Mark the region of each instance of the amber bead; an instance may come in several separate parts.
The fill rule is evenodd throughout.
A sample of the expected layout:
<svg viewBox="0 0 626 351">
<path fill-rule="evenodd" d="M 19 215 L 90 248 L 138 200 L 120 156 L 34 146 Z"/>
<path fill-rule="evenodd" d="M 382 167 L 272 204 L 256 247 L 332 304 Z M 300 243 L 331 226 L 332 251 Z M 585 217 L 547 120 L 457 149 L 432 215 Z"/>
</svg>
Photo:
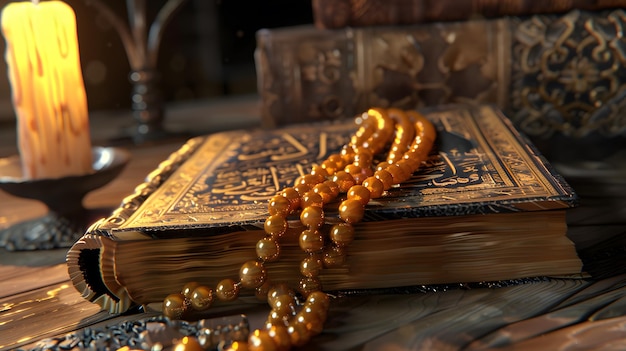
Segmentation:
<svg viewBox="0 0 626 351">
<path fill-rule="evenodd" d="M 249 351 L 248 344 L 247 342 L 238 341 L 234 341 L 233 343 L 228 346 L 227 347 L 224 351 Z"/>
<path fill-rule="evenodd" d="M 417 158 L 415 158 L 409 153 L 408 153 L 403 156 L 402 161 L 407 163 L 410 168 L 414 171 L 418 169 L 421 164 L 422 160 Z"/>
<path fill-rule="evenodd" d="M 381 144 L 386 141 L 383 140 L 385 134 L 378 131 L 375 131 L 368 140 L 368 147 L 372 149 L 373 150 L 378 150 L 382 149 Z"/>
<path fill-rule="evenodd" d="M 322 184 L 328 185 L 329 188 L 334 199 L 335 198 L 336 198 L 340 192 L 339 185 L 335 182 L 332 180 L 327 180 Z"/>
<path fill-rule="evenodd" d="M 270 215 L 276 215 L 287 216 L 290 212 L 290 201 L 283 196 L 279 195 L 275 195 L 269 200 L 268 209 Z"/>
<path fill-rule="evenodd" d="M 355 181 L 353 177 L 348 173 L 344 171 L 337 171 L 334 176 L 332 180 L 338 185 L 340 193 L 341 192 L 346 192 L 351 186 L 355 185 Z"/>
<path fill-rule="evenodd" d="M 264 224 L 264 229 L 266 233 L 273 237 L 279 237 L 283 235 L 286 231 L 288 227 L 287 221 L 285 217 L 280 215 L 273 215 L 268 217 Z"/>
<path fill-rule="evenodd" d="M 427 147 L 425 147 L 425 140 L 421 137 L 417 137 L 407 153 L 409 153 L 417 157 L 418 158 L 422 159 L 428 154 L 430 150 L 429 151 Z"/>
<path fill-rule="evenodd" d="M 402 157 L 404 154 L 404 152 L 398 151 L 397 152 L 393 152 L 389 153 L 387 159 L 388 163 L 393 163 L 397 162 L 402 159 Z"/>
<path fill-rule="evenodd" d="M 272 287 L 272 282 L 271 284 L 270 280 L 266 280 L 263 284 L 255 289 L 255 295 L 257 299 L 261 301 L 266 302 L 268 298 L 268 294 L 271 287 Z"/>
<path fill-rule="evenodd" d="M 326 169 L 325 169 L 320 165 L 315 165 L 311 167 L 311 172 L 310 174 L 320 177 L 321 177 L 321 181 L 325 180 L 325 178 L 329 176 L 329 175 Z"/>
<path fill-rule="evenodd" d="M 359 128 L 355 133 L 350 139 L 350 145 L 361 145 L 369 136 L 374 131 L 370 128 Z"/>
<path fill-rule="evenodd" d="M 321 174 L 321 172 L 317 172 L 315 173 L 311 173 L 310 176 L 313 177 L 314 181 L 314 186 L 323 182 L 326 180 L 326 177 Z M 327 173 L 323 168 L 320 168 L 322 172 Z"/>
<path fill-rule="evenodd" d="M 273 351 L 278 350 L 273 340 L 269 334 L 267 330 L 256 330 L 248 337 L 248 350 L 253 351 Z"/>
<path fill-rule="evenodd" d="M 321 166 L 329 175 L 329 176 L 334 174 L 339 168 L 340 170 L 340 165 L 339 165 L 335 162 L 328 160 L 326 160 L 322 162 Z"/>
<path fill-rule="evenodd" d="M 343 248 L 336 246 L 331 246 L 326 248 L 325 247 L 323 254 L 323 258 L 324 266 L 328 268 L 333 268 L 342 266 L 345 262 L 346 258 L 345 251 Z"/>
<path fill-rule="evenodd" d="M 303 175 L 300 176 L 298 176 L 295 180 L 294 178 L 293 185 L 294 187 L 301 184 L 306 184 L 303 180 Z"/>
<path fill-rule="evenodd" d="M 287 325 L 289 320 L 292 316 L 291 315 L 287 316 L 278 312 L 274 310 L 272 310 L 268 315 L 267 320 L 266 318 L 265 325 L 266 329 L 268 329 L 276 325 L 285 326 Z"/>
<path fill-rule="evenodd" d="M 294 314 L 296 305 L 294 297 L 287 294 L 278 296 L 272 300 L 273 303 L 271 304 L 272 310 L 277 312 L 280 315 L 284 317 L 290 317 Z"/>
<path fill-rule="evenodd" d="M 278 243 L 270 238 L 265 238 L 258 241 L 256 245 L 256 253 L 259 258 L 263 260 L 269 262 L 274 261 L 279 258 L 280 252 L 280 247 Z"/>
<path fill-rule="evenodd" d="M 311 253 L 318 251 L 322 249 L 324 245 L 324 238 L 321 232 L 317 230 L 312 229 L 308 229 L 301 232 L 299 239 L 299 243 L 300 247 L 303 251 Z"/>
<path fill-rule="evenodd" d="M 185 336 L 174 346 L 174 348 L 172 349 L 179 351 L 203 351 L 204 349 L 199 342 L 195 337 Z"/>
<path fill-rule="evenodd" d="M 300 208 L 300 195 L 293 187 L 289 187 L 282 190 L 281 195 L 289 200 L 290 204 L 289 209 L 290 209 L 290 213 L 292 213 L 299 208 Z"/>
<path fill-rule="evenodd" d="M 391 188 L 393 184 L 393 178 L 391 174 L 387 171 L 383 169 L 379 169 L 381 170 L 377 170 L 374 174 L 374 178 L 375 177 L 381 180 L 383 184 L 385 190 L 387 190 Z"/>
<path fill-rule="evenodd" d="M 409 175 L 407 179 L 410 179 L 413 173 L 417 168 L 418 167 L 413 167 L 410 161 L 402 160 L 399 161 L 395 164 Z"/>
<path fill-rule="evenodd" d="M 331 154 L 327 159 L 327 160 L 335 163 L 341 168 L 345 167 L 346 163 L 344 156 L 345 155 L 339 154 Z"/>
<path fill-rule="evenodd" d="M 352 164 L 348 164 L 344 169 L 345 172 L 353 176 L 353 179 L 355 175 L 359 175 L 362 171 L 362 167 Z"/>
<path fill-rule="evenodd" d="M 355 235 L 353 225 L 346 223 L 338 223 L 332 227 L 329 235 L 331 239 L 337 246 L 342 247 L 348 246 L 354 239 Z"/>
<path fill-rule="evenodd" d="M 307 184 L 298 184 L 294 186 L 293 189 L 295 189 L 299 195 L 300 198 L 309 191 L 311 190 L 311 186 Z"/>
<path fill-rule="evenodd" d="M 213 290 L 206 286 L 197 286 L 193 291 L 190 298 L 191 306 L 195 309 L 200 311 L 208 309 L 212 304 L 214 299 Z"/>
<path fill-rule="evenodd" d="M 279 283 L 274 285 L 269 289 L 269 290 L 267 294 L 267 301 L 270 306 L 273 306 L 275 302 L 273 301 L 276 299 L 280 296 L 283 295 L 288 295 L 292 297 L 292 299 L 295 295 L 295 292 L 288 285 L 284 283 Z"/>
<path fill-rule="evenodd" d="M 361 184 L 367 176 L 366 170 L 359 166 L 353 164 L 347 165 L 344 170 L 345 171 L 351 175 L 354 180 L 355 184 Z"/>
<path fill-rule="evenodd" d="M 320 194 L 322 196 L 322 200 L 325 205 L 334 199 L 336 195 L 333 194 L 333 190 L 330 187 L 326 182 L 324 182 L 314 186 L 312 190 L 316 193 Z"/>
<path fill-rule="evenodd" d="M 241 285 L 246 288 L 256 288 L 262 285 L 267 278 L 267 272 L 264 266 L 261 262 L 255 260 L 251 260 L 244 263 L 240 269 L 239 274 Z"/>
<path fill-rule="evenodd" d="M 349 164 L 353 163 L 355 155 L 356 155 L 356 150 L 357 146 L 353 144 L 348 144 L 350 145 L 344 145 L 340 153 L 342 161 L 342 167 L 344 167 L 344 168 Z"/>
<path fill-rule="evenodd" d="M 176 294 L 171 294 L 166 297 L 163 302 L 163 314 L 167 317 L 173 320 L 177 320 L 181 319 L 186 311 L 186 305 L 185 296 L 181 293 L 174 293 Z"/>
<path fill-rule="evenodd" d="M 310 313 L 313 313 L 318 316 L 319 319 L 323 322 L 325 322 L 327 318 L 328 314 L 328 307 L 324 307 L 321 305 L 313 305 L 307 304 L 306 307 L 310 309 Z"/>
<path fill-rule="evenodd" d="M 195 282 L 189 282 L 184 285 L 181 292 L 187 299 L 191 298 L 192 293 L 194 289 L 200 285 L 199 283 L 194 281 Z"/>
<path fill-rule="evenodd" d="M 363 167 L 368 167 L 372 164 L 373 160 L 373 156 L 372 153 L 367 149 L 362 147 L 357 149 L 356 154 L 355 154 L 353 163 L 358 166 Z"/>
<path fill-rule="evenodd" d="M 363 168 L 363 174 L 365 177 L 366 178 L 374 175 L 374 170 L 370 167 L 365 167 L 367 168 Z"/>
<path fill-rule="evenodd" d="M 393 163 L 395 164 L 390 164 L 385 170 L 389 172 L 392 176 L 393 182 L 393 184 L 399 184 L 407 180 L 410 176 L 410 174 L 403 169 L 404 168 L 399 167 L 397 163 Z"/>
<path fill-rule="evenodd" d="M 305 208 L 313 206 L 319 207 L 323 207 L 324 204 L 322 196 L 312 190 L 306 192 L 302 198 L 301 201 L 301 208 Z"/>
<path fill-rule="evenodd" d="M 226 278 L 220 281 L 217 285 L 215 291 L 215 295 L 219 300 L 226 301 L 230 301 L 234 300 L 238 297 L 239 293 L 239 286 L 234 280 Z"/>
<path fill-rule="evenodd" d="M 290 323 L 287 329 L 289 334 L 291 343 L 293 346 L 300 347 L 304 345 L 309 341 L 311 337 L 311 333 L 304 324 L 300 323 Z"/>
<path fill-rule="evenodd" d="M 324 212 L 322 207 L 314 206 L 310 206 L 303 209 L 300 216 L 301 223 L 313 229 L 321 227 L 324 223 Z"/>
<path fill-rule="evenodd" d="M 370 191 L 370 197 L 373 199 L 381 197 L 384 192 L 384 186 L 382 181 L 374 176 L 369 176 L 371 177 L 366 178 L 362 184 L 364 186 Z"/>
<path fill-rule="evenodd" d="M 286 326 L 275 325 L 268 329 L 268 335 L 273 339 L 274 343 L 279 351 L 285 351 L 291 349 L 291 340 Z"/>
<path fill-rule="evenodd" d="M 357 223 L 362 220 L 365 210 L 364 205 L 359 200 L 353 199 L 345 199 L 340 205 L 338 210 L 339 216 L 344 222 L 352 224 Z"/>
<path fill-rule="evenodd" d="M 319 175 L 307 174 L 298 178 L 301 184 L 307 185 L 311 188 L 316 184 L 320 183 L 325 179 Z"/>
<path fill-rule="evenodd" d="M 297 314 L 295 318 L 296 323 L 303 323 L 312 334 L 312 335 L 316 335 L 322 332 L 324 323 L 324 319 L 322 319 L 322 315 L 318 313 L 309 306 L 305 305 Z"/>
<path fill-rule="evenodd" d="M 300 280 L 299 284 L 298 289 L 301 294 L 306 297 L 312 292 L 321 290 L 321 282 L 316 278 L 309 277 L 305 277 Z"/>
<path fill-rule="evenodd" d="M 321 291 L 317 291 L 312 293 L 307 297 L 306 304 L 310 306 L 315 306 L 322 310 L 327 310 L 330 304 L 330 299 L 327 294 Z"/>
<path fill-rule="evenodd" d="M 347 194 L 347 198 L 350 199 L 358 200 L 363 206 L 367 205 L 370 200 L 371 194 L 368 188 L 362 185 L 354 185 L 348 190 Z"/>
<path fill-rule="evenodd" d="M 300 271 L 303 276 L 308 277 L 317 277 L 323 267 L 322 260 L 315 256 L 310 256 L 305 258 L 301 262 L 300 267 Z"/>
</svg>

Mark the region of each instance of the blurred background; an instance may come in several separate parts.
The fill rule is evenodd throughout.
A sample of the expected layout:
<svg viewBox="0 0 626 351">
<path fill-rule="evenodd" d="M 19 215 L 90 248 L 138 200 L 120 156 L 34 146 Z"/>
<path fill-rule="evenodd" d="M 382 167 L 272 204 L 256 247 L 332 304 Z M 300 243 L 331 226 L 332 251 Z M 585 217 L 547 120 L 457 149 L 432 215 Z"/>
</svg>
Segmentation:
<svg viewBox="0 0 626 351">
<path fill-rule="evenodd" d="M 271 28 L 312 22 L 311 0 L 188 0 L 166 27 L 159 52 L 158 67 L 161 74 L 161 88 L 165 103 L 256 93 L 256 80 L 253 53 L 256 45 L 255 32 L 261 28 Z M 114 28 L 95 7 L 88 5 L 89 0 L 65 0 L 76 12 L 77 26 L 83 76 L 90 111 L 130 109 L 131 84 L 128 79 L 130 67 L 118 33 Z M 0 128 L 13 128 L 15 117 L 12 107 L 6 63 L 3 58 L 0 62 Z M 123 19 L 127 22 L 126 0 L 102 0 Z M 150 0 L 146 2 L 149 21 L 153 19 L 157 12 L 165 4 L 166 0 Z M 0 43 L 0 52 L 4 53 L 5 43 L 4 37 Z M 13 1 L 3 0 L 0 4 L 0 8 Z"/>
</svg>

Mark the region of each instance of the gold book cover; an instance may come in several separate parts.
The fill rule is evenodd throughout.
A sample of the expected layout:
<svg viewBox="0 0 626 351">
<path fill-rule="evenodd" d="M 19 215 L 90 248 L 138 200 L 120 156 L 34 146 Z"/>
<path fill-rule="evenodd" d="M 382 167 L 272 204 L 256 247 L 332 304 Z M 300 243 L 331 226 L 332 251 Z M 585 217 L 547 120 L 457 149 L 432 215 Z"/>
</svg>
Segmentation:
<svg viewBox="0 0 626 351">
<path fill-rule="evenodd" d="M 437 128 L 437 141 L 428 159 L 411 179 L 368 204 L 364 220 L 355 226 L 356 236 L 343 267 L 325 269 L 320 277 L 326 290 L 374 289 L 426 284 L 491 281 L 529 277 L 580 274 L 583 267 L 573 244 L 567 237 L 566 210 L 576 205 L 577 197 L 571 187 L 557 174 L 526 137 L 519 133 L 499 109 L 489 105 L 476 106 L 456 105 L 423 110 L 425 115 Z M 267 215 L 267 200 L 328 155 L 338 152 L 357 127 L 352 120 L 339 120 L 289 126 L 275 129 L 235 130 L 191 139 L 147 177 L 111 216 L 94 223 L 84 236 L 68 252 L 67 261 L 70 276 L 76 288 L 86 298 L 113 312 L 121 312 L 133 305 L 157 302 L 189 280 L 210 283 L 224 276 L 236 275 L 243 257 L 255 257 L 255 243 L 264 236 L 263 224 Z M 299 279 L 298 262 L 303 258 L 296 241 L 286 243 L 280 261 L 267 267 L 271 275 L 289 281 Z"/>
</svg>

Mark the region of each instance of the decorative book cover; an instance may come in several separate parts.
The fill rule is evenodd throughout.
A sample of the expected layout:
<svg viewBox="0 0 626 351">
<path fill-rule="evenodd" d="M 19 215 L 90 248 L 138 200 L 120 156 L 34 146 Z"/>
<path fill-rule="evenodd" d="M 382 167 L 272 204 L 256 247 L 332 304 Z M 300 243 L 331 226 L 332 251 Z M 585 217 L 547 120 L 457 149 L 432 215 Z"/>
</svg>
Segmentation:
<svg viewBox="0 0 626 351">
<path fill-rule="evenodd" d="M 626 0 L 576 0 L 554 1 L 520 0 L 375 0 L 352 1 L 348 0 L 312 0 L 312 6 L 315 25 L 319 28 L 325 29 L 366 26 L 385 25 L 401 25 L 440 21 L 458 21 L 479 18 L 491 18 L 501 16 L 520 16 L 538 14 L 562 13 L 575 9 L 592 11 L 613 8 L 620 8 L 626 6 Z"/>
<path fill-rule="evenodd" d="M 352 27 L 323 31 L 310 25 L 258 30 L 256 57 L 258 90 L 261 97 L 263 122 L 267 127 L 318 120 L 349 118 L 370 106 L 392 107 L 412 109 L 451 103 L 483 103 L 494 104 L 504 111 L 525 134 L 536 140 L 558 134 L 578 138 L 596 133 L 608 138 L 625 134 L 626 124 L 621 116 L 626 85 L 626 37 L 622 34 L 626 24 L 626 14 L 623 9 L 595 12 L 574 10 L 565 14 L 471 20 L 456 22 L 439 22 L 411 25 Z"/>
<path fill-rule="evenodd" d="M 346 259 L 362 269 L 325 269 L 321 278 L 328 289 L 360 289 L 467 281 L 501 280 L 532 276 L 581 273 L 581 265 L 572 242 L 566 237 L 565 209 L 575 206 L 576 194 L 497 108 L 486 106 L 451 106 L 428 110 L 426 116 L 435 124 L 438 134 L 435 149 L 422 168 L 409 180 L 368 205 L 365 220 L 356 226 L 357 237 Z M 212 279 L 234 269 L 235 275 L 242 257 L 254 254 L 254 243 L 263 236 L 262 226 L 267 214 L 267 200 L 309 169 L 316 162 L 339 150 L 356 128 L 353 121 L 340 120 L 290 126 L 271 130 L 243 130 L 224 132 L 192 139 L 147 177 L 111 216 L 96 222 L 68 253 L 68 269 L 73 282 L 84 297 L 114 311 L 120 311 L 135 303 L 154 303 L 179 287 L 180 279 Z M 299 273 L 291 271 L 299 255 L 286 253 L 285 263 L 277 264 L 275 274 L 288 280 Z M 396 267 L 396 272 L 381 271 L 381 261 Z"/>
</svg>

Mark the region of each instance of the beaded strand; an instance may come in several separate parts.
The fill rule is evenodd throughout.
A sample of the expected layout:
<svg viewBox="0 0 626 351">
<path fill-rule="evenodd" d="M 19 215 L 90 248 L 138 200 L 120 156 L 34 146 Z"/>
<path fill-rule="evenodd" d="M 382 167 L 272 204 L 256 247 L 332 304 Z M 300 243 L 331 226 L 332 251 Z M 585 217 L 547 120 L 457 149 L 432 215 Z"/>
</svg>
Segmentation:
<svg viewBox="0 0 626 351">
<path fill-rule="evenodd" d="M 339 153 L 331 155 L 320 164 L 312 167 L 310 173 L 297 178 L 292 186 L 284 189 L 270 199 L 268 203 L 268 217 L 264 224 L 265 237 L 256 243 L 256 258 L 242 263 L 238 280 L 227 278 L 220 281 L 214 289 L 194 282 L 186 284 L 180 293 L 168 295 L 163 301 L 163 314 L 172 319 L 181 319 L 189 309 L 204 311 L 212 305 L 215 298 L 221 301 L 231 301 L 237 299 L 241 288 L 254 289 L 257 298 L 266 299 L 271 309 L 264 328 L 253 331 L 246 342 L 234 342 L 230 349 L 245 350 L 284 350 L 303 345 L 313 336 L 321 332 L 326 319 L 330 300 L 323 291 L 319 276 L 323 268 L 340 266 L 345 262 L 347 249 L 355 235 L 354 225 L 363 219 L 365 208 L 371 199 L 379 198 L 393 186 L 408 180 L 428 155 L 436 137 L 435 129 L 429 121 L 416 111 L 405 111 L 393 108 L 386 109 L 372 108 L 355 120 L 359 128 Z M 300 264 L 301 279 L 296 290 L 306 299 L 300 304 L 296 291 L 283 283 L 274 284 L 269 280 L 265 264 L 279 260 L 281 249 L 280 242 L 289 229 L 287 217 L 298 214 L 304 229 L 299 236 L 299 246 L 307 254 Z M 326 222 L 324 206 L 338 198 L 340 193 L 346 195 L 337 208 L 340 221 L 332 226 L 326 237 L 321 229 Z M 374 158 L 387 147 L 389 151 L 385 160 L 373 167 Z"/>
</svg>

